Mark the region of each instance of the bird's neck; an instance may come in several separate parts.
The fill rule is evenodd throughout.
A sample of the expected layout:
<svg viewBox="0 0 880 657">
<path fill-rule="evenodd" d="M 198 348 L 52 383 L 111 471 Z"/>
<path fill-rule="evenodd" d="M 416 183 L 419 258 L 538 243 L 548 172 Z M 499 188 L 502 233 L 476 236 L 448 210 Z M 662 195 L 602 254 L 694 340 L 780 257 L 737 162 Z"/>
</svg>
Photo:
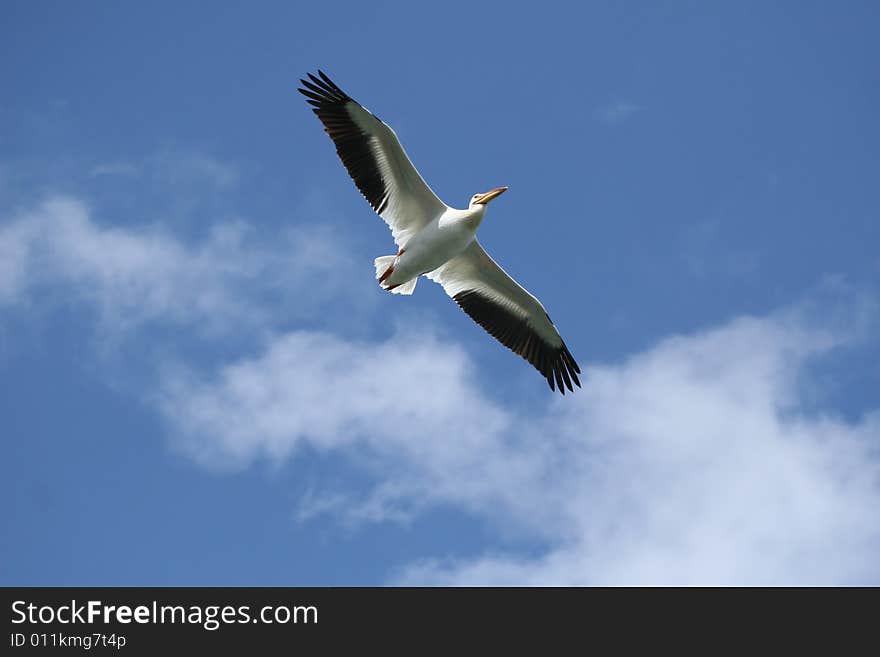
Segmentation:
<svg viewBox="0 0 880 657">
<path fill-rule="evenodd" d="M 486 206 L 481 204 L 477 204 L 464 211 L 460 220 L 473 230 L 476 230 L 482 221 L 486 211 Z"/>
</svg>

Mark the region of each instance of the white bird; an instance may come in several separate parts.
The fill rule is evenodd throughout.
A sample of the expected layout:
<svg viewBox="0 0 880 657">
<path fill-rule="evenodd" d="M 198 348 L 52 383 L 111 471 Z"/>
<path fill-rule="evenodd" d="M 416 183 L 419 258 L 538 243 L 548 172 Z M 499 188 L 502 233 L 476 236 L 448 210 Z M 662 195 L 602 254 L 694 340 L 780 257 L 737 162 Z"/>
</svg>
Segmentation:
<svg viewBox="0 0 880 657">
<path fill-rule="evenodd" d="M 579 386 L 579 368 L 541 303 L 511 277 L 489 256 L 476 239 L 476 231 L 484 217 L 488 203 L 509 188 L 499 187 L 472 197 L 467 210 L 454 209 L 442 202 L 429 187 L 411 162 L 392 129 L 345 93 L 322 72 L 316 76 L 309 73 L 298 90 L 305 96 L 336 146 L 337 153 L 361 193 L 391 229 L 399 253 L 375 258 L 376 277 L 383 288 L 397 294 L 411 295 L 421 274 L 438 283 L 465 312 L 491 335 L 533 365 L 547 380 L 551 389 L 572 390 L 572 383 Z"/>
</svg>

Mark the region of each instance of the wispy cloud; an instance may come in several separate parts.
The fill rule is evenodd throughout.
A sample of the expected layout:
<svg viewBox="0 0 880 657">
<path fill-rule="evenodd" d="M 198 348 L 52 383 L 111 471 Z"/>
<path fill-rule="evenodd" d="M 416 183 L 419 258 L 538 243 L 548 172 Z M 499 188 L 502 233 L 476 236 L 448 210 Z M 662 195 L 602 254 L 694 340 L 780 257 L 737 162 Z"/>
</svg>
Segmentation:
<svg viewBox="0 0 880 657">
<path fill-rule="evenodd" d="M 415 333 L 379 343 L 354 343 L 323 334 L 296 332 L 280 338 L 260 356 L 228 365 L 211 374 L 178 376 L 166 381 L 163 412 L 194 458 L 212 465 L 243 467 L 259 459 L 283 462 L 305 446 L 367 461 L 375 487 L 341 499 L 338 491 L 328 491 L 329 505 L 307 504 L 306 516 L 322 511 L 373 521 L 406 518 L 426 507 L 452 504 L 506 528 L 545 540 L 551 547 L 541 557 L 488 556 L 448 563 L 428 561 L 404 568 L 396 580 L 407 583 L 501 584 L 744 583 L 847 583 L 880 581 L 880 570 L 874 557 L 880 534 L 880 467 L 876 452 L 880 428 L 880 410 L 851 423 L 808 406 L 802 396 L 811 361 L 848 339 L 843 334 L 815 326 L 796 312 L 764 318 L 744 318 L 703 333 L 669 339 L 617 366 L 591 367 L 583 394 L 550 403 L 535 417 L 499 405 L 480 389 L 468 358 L 454 345 Z"/>
<path fill-rule="evenodd" d="M 593 116 L 595 120 L 608 124 L 618 124 L 630 118 L 642 109 L 641 106 L 629 101 L 620 99 L 611 102 L 594 110 Z"/>
<path fill-rule="evenodd" d="M 103 163 L 96 165 L 92 168 L 90 173 L 91 177 L 110 176 L 135 177 L 141 174 L 141 167 L 129 162 L 118 161 Z"/>
<path fill-rule="evenodd" d="M 104 324 L 123 330 L 147 321 L 182 322 L 213 330 L 265 323 L 277 311 L 290 319 L 311 311 L 316 303 L 338 283 L 343 282 L 351 264 L 344 249 L 326 231 L 318 227 L 292 229 L 270 239 L 256 235 L 241 221 L 216 224 L 204 241 L 193 243 L 179 239 L 158 224 L 124 228 L 98 224 L 85 204 L 71 197 L 55 197 L 0 224 L 0 304 L 10 305 L 26 301 L 48 289 L 66 287 L 65 299 L 84 300 L 97 310 Z"/>
<path fill-rule="evenodd" d="M 237 184 L 240 178 L 240 172 L 234 165 L 204 153 L 182 149 L 166 149 L 147 157 L 132 161 L 122 160 L 103 162 L 94 165 L 89 172 L 90 178 L 109 177 L 134 178 L 148 176 L 155 184 L 171 187 L 191 187 L 196 186 L 219 189 L 230 188 Z"/>
<path fill-rule="evenodd" d="M 880 583 L 876 549 L 880 539 L 880 408 L 849 420 L 820 405 L 812 392 L 812 364 L 848 343 L 865 316 L 848 323 L 827 306 L 734 320 L 706 331 L 669 338 L 620 363 L 587 366 L 584 388 L 570 398 L 549 400 L 528 413 L 503 404 L 485 389 L 472 361 L 460 346 L 417 321 L 386 339 L 350 339 L 341 332 L 290 327 L 290 317 L 314 315 L 307 292 L 348 279 L 346 250 L 319 229 L 302 229 L 275 241 L 258 239 L 241 223 L 221 223 L 201 242 L 184 241 L 158 225 L 125 228 L 99 223 L 84 203 L 60 196 L 7 219 L 0 226 L 0 306 L 16 308 L 50 288 L 95 307 L 106 324 L 124 328 L 146 322 L 172 322 L 194 332 L 213 322 L 235 332 L 251 322 L 269 335 L 254 354 L 208 365 L 184 359 L 168 361 L 143 397 L 165 420 L 173 444 L 207 468 L 241 469 L 260 461 L 281 465 L 308 448 L 342 459 L 365 472 L 366 488 L 313 487 L 298 512 L 302 519 L 330 513 L 348 522 L 404 521 L 434 506 L 453 507 L 547 546 L 541 554 L 522 555 L 500 542 L 488 553 L 442 561 L 437 554 L 401 567 L 393 581 L 409 583 L 508 584 L 734 583 Z M 277 304 L 272 289 L 280 282 L 294 302 Z"/>
<path fill-rule="evenodd" d="M 238 182 L 240 175 L 237 168 L 228 163 L 202 153 L 177 150 L 169 150 L 153 156 L 150 160 L 150 165 L 159 177 L 161 182 L 173 185 L 209 184 L 219 188 L 226 188 L 234 185 Z"/>
<path fill-rule="evenodd" d="M 581 404 L 548 415 L 543 421 L 545 437 L 553 437 L 561 456 L 547 472 L 547 486 L 528 491 L 546 503 L 562 505 L 564 522 L 557 526 L 553 547 L 537 558 L 492 554 L 452 562 L 426 561 L 402 571 L 400 580 L 407 583 L 460 584 L 751 584 L 863 583 L 880 581 L 880 569 L 871 555 L 880 539 L 880 523 L 871 510 L 880 500 L 877 442 L 880 437 L 880 413 L 874 412 L 853 423 L 806 407 L 800 393 L 810 359 L 828 350 L 835 341 L 834 336 L 777 318 L 740 320 L 706 333 L 668 340 L 623 364 L 599 369 L 590 379 Z"/>
<path fill-rule="evenodd" d="M 401 333 L 385 342 L 348 341 L 323 332 L 296 331 L 278 338 L 258 357 L 227 365 L 207 380 L 178 372 L 166 385 L 164 409 L 169 418 L 182 421 L 190 452 L 198 459 L 209 464 L 242 467 L 259 458 L 284 459 L 305 443 L 324 451 L 366 442 L 381 450 L 420 450 L 424 435 L 451 434 L 431 449 L 438 458 L 461 436 L 480 440 L 470 428 L 478 424 L 491 433 L 504 415 L 477 393 L 465 375 L 470 365 L 461 349 L 420 332 Z M 430 372 L 432 393 L 428 395 L 422 384 L 425 373 Z M 405 430 L 416 425 L 419 431 Z"/>
</svg>

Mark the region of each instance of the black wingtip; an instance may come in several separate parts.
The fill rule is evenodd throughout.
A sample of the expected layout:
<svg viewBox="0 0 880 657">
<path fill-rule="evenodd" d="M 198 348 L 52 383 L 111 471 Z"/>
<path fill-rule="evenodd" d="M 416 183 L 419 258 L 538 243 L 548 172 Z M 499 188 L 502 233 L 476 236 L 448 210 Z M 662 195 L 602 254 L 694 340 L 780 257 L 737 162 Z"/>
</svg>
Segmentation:
<svg viewBox="0 0 880 657">
<path fill-rule="evenodd" d="M 339 90 L 337 86 L 322 70 L 318 69 L 318 73 L 320 78 L 334 89 Z"/>
</svg>

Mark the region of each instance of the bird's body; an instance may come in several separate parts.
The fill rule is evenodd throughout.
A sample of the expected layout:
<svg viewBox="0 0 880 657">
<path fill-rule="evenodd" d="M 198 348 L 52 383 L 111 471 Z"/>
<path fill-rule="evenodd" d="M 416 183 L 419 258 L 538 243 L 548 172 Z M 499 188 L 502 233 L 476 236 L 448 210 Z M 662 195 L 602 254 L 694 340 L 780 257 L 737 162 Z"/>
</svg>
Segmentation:
<svg viewBox="0 0 880 657">
<path fill-rule="evenodd" d="M 485 212 L 485 205 L 473 209 L 463 210 L 448 208 L 439 216 L 414 235 L 401 247 L 402 253 L 395 257 L 392 274 L 383 282 L 386 288 L 391 290 L 419 276 L 433 271 L 460 254 L 474 241 L 477 229 Z"/>
<path fill-rule="evenodd" d="M 455 209 L 442 202 L 425 182 L 410 161 L 393 130 L 349 96 L 320 71 L 317 76 L 310 74 L 301 89 L 336 146 L 337 152 L 356 185 L 373 208 L 388 224 L 398 248 L 397 254 L 375 258 L 376 277 L 383 288 L 397 294 L 412 295 L 419 276 L 424 275 L 441 285 L 449 296 L 475 321 L 500 342 L 530 362 L 547 380 L 551 389 L 573 390 L 572 384 L 579 386 L 578 366 L 540 302 L 507 274 L 483 249 L 475 237 L 489 202 L 508 189 L 501 187 L 473 196 L 467 209 Z"/>
</svg>

